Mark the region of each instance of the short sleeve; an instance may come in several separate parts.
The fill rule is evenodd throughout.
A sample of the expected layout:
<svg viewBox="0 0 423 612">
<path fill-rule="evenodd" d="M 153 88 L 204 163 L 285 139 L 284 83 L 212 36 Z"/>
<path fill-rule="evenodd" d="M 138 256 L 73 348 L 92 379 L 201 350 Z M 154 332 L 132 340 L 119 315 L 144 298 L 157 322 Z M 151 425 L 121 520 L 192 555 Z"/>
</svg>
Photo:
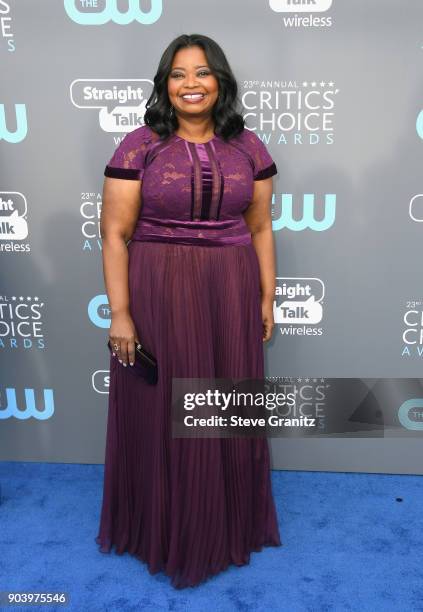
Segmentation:
<svg viewBox="0 0 423 612">
<path fill-rule="evenodd" d="M 253 176 L 254 180 L 262 180 L 270 177 L 278 173 L 276 165 L 266 146 L 258 136 L 252 131 L 246 128 L 245 129 L 246 135 L 245 137 L 247 142 L 248 150 L 252 159 L 253 167 Z"/>
<path fill-rule="evenodd" d="M 148 126 L 142 126 L 129 133 L 124 137 L 106 166 L 104 173 L 105 177 L 134 180 L 141 180 L 144 173 L 144 164 L 146 155 L 151 138 Z"/>
</svg>

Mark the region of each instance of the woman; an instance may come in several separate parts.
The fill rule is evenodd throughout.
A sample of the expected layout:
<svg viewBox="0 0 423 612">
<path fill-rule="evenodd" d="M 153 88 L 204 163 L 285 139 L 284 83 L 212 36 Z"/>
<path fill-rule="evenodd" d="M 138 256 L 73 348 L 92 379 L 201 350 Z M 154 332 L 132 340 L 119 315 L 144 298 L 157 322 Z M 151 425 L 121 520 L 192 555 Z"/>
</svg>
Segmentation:
<svg viewBox="0 0 423 612">
<path fill-rule="evenodd" d="M 110 362 L 110 385 L 103 498 L 100 527 L 96 540 L 102 552 L 128 552 L 146 563 L 151 574 L 163 570 L 176 588 L 196 585 L 232 564 L 248 564 L 251 551 L 281 544 L 271 486 L 268 442 L 266 438 L 172 438 L 171 403 L 172 377 L 192 378 L 231 377 L 264 378 L 263 341 L 268 341 L 272 335 L 275 270 L 270 204 L 273 175 L 278 171 L 263 142 L 245 127 L 243 117 L 234 110 L 238 87 L 222 50 L 211 38 L 197 34 L 179 36 L 168 46 L 161 59 L 145 115 L 145 125 L 127 134 L 106 166 L 101 221 L 104 275 L 111 312 L 110 342 L 116 348 Z M 159 380 L 155 387 L 132 373 L 135 342 L 142 342 L 158 361 Z"/>
</svg>

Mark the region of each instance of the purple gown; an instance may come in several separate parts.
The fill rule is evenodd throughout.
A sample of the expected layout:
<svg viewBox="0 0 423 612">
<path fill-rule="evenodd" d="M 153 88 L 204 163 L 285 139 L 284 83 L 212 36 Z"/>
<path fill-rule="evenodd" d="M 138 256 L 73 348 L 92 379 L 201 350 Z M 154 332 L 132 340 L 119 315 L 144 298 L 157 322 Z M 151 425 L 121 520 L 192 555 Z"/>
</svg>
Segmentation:
<svg viewBox="0 0 423 612">
<path fill-rule="evenodd" d="M 129 553 L 146 563 L 150 574 L 162 571 L 170 577 L 174 588 L 193 586 L 226 569 L 229 564 L 242 565 L 249 563 L 251 551 L 261 551 L 263 546 L 281 546 L 270 476 L 270 458 L 267 438 L 172 438 L 171 417 L 171 397 L 172 377 L 237 377 L 264 378 L 259 262 L 243 214 L 251 201 L 253 182 L 277 174 L 276 165 L 261 140 L 248 128 L 227 144 L 218 134 L 204 144 L 193 143 L 174 134 L 163 142 L 146 124 L 126 135 L 105 168 L 106 177 L 141 181 L 141 212 L 132 238 L 128 245 L 130 310 L 140 340 L 157 357 L 159 368 L 158 386 L 152 386 L 123 367 L 116 358 L 110 358 L 110 383 L 103 497 L 97 541 L 101 552 Z"/>
</svg>

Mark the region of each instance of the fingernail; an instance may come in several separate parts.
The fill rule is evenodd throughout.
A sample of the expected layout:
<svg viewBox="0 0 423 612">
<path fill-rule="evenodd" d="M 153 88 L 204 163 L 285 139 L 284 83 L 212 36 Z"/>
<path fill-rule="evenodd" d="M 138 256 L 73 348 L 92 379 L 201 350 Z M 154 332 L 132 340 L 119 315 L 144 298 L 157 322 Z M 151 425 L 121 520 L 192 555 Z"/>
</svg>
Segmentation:
<svg viewBox="0 0 423 612">
<path fill-rule="evenodd" d="M 123 366 L 126 367 L 128 365 L 125 363 L 123 363 Z"/>
<path fill-rule="evenodd" d="M 122 360 L 119 359 L 119 363 L 123 364 L 122 363 Z"/>
<path fill-rule="evenodd" d="M 115 353 L 112 353 L 113 358 L 115 355 Z"/>
<path fill-rule="evenodd" d="M 130 362 L 130 365 L 133 366 L 135 364 L 132 362 Z"/>
</svg>

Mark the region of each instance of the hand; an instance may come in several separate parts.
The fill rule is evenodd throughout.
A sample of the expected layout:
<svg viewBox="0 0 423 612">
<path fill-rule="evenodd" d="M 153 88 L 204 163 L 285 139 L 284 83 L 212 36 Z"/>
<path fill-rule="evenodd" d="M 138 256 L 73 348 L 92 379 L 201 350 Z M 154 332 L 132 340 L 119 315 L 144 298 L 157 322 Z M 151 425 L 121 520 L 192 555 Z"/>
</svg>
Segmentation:
<svg viewBox="0 0 423 612">
<path fill-rule="evenodd" d="M 271 338 L 274 326 L 273 303 L 273 299 L 262 298 L 262 310 L 263 332 L 263 341 L 269 341 Z"/>
<path fill-rule="evenodd" d="M 118 314 L 113 314 L 109 335 L 109 339 L 112 347 L 113 354 L 117 356 L 120 363 L 126 367 L 128 363 L 132 366 L 135 361 L 135 343 L 139 342 L 135 326 L 133 321 L 129 313 L 120 313 Z M 115 344 L 119 347 L 116 349 Z"/>
</svg>

